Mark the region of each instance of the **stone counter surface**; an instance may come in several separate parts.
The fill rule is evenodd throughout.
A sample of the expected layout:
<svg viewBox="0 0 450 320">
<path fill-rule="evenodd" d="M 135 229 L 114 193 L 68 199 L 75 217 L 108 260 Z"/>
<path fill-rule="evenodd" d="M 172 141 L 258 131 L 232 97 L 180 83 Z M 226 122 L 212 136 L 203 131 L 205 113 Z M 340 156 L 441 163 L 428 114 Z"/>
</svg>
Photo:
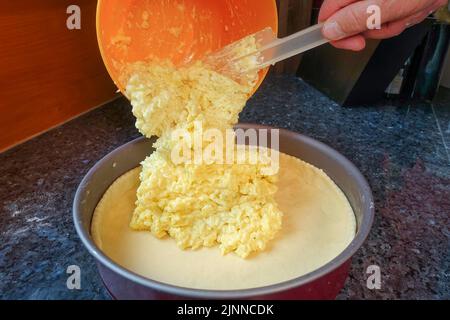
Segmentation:
<svg viewBox="0 0 450 320">
<path fill-rule="evenodd" d="M 372 106 L 342 108 L 297 78 L 286 76 L 272 76 L 266 80 L 241 115 L 241 121 L 259 123 L 292 130 L 309 136 L 330 145 L 354 162 L 368 180 L 374 193 L 376 212 L 373 228 L 368 239 L 353 260 L 349 278 L 338 299 L 450 299 L 450 155 L 450 99 L 437 104 L 415 103 L 408 104 L 385 102 Z M 77 186 L 85 174 L 99 159 L 119 146 L 139 136 L 135 128 L 130 105 L 126 99 L 120 98 L 0 155 L 0 299 L 110 299 L 97 273 L 94 260 L 84 248 L 75 231 L 72 220 L 72 203 Z M 381 270 L 382 281 L 380 290 L 369 290 L 366 285 L 366 267 L 377 264 Z M 66 286 L 67 275 L 66 270 L 69 265 L 78 265 L 81 269 L 81 290 L 68 290 Z"/>
</svg>

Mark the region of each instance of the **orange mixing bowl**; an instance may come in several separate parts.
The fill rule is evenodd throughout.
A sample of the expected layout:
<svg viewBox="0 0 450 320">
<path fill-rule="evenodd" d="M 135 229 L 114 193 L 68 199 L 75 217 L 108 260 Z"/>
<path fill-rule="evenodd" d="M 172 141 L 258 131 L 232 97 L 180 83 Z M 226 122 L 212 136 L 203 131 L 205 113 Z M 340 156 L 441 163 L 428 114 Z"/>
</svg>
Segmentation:
<svg viewBox="0 0 450 320">
<path fill-rule="evenodd" d="M 277 33 L 278 27 L 276 0 L 99 0 L 97 8 L 97 36 L 102 58 L 110 75 L 119 89 L 123 92 L 126 83 L 121 83 L 120 76 L 121 70 L 125 64 L 141 60 L 158 59 L 162 60 L 169 59 L 176 64 L 180 64 L 201 58 L 206 54 L 230 43 L 269 26 Z M 256 90 L 267 73 L 267 69 L 260 72 L 260 79 L 254 90 Z"/>
</svg>

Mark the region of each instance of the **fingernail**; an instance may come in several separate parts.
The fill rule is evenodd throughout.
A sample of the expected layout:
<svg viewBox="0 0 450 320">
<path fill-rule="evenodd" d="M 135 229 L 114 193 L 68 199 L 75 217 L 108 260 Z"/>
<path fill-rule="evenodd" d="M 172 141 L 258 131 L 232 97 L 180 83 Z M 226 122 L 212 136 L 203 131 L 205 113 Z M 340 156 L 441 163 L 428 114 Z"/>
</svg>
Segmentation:
<svg viewBox="0 0 450 320">
<path fill-rule="evenodd" d="M 334 40 L 338 40 L 346 37 L 346 35 L 343 31 L 340 25 L 335 21 L 325 22 L 323 29 L 323 34 L 327 39 Z"/>
</svg>

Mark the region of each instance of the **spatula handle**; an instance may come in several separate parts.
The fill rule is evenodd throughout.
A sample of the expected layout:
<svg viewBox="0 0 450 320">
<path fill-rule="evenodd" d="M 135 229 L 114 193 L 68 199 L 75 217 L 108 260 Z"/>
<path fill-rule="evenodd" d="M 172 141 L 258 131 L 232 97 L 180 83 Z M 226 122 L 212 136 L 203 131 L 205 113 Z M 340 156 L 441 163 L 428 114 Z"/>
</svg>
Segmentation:
<svg viewBox="0 0 450 320">
<path fill-rule="evenodd" d="M 260 57 L 260 64 L 257 69 L 263 68 L 276 63 L 326 43 L 330 41 L 324 38 L 321 31 L 324 23 L 320 23 L 286 37 L 285 38 L 277 39 L 265 45 L 259 49 Z"/>
</svg>

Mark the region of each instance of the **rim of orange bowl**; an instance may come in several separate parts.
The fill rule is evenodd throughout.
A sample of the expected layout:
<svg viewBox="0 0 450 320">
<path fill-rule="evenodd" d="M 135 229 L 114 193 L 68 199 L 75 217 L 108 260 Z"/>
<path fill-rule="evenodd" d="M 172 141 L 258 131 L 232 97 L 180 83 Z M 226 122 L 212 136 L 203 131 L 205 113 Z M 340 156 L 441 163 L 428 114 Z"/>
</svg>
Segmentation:
<svg viewBox="0 0 450 320">
<path fill-rule="evenodd" d="M 110 77 L 113 81 L 115 85 L 122 94 L 128 99 L 125 92 L 124 88 L 121 88 L 120 84 L 116 80 L 106 59 L 106 56 L 103 50 L 103 46 L 100 33 L 100 10 L 103 0 L 98 0 L 96 8 L 96 34 L 97 42 L 102 60 L 105 67 Z M 270 68 L 271 67 L 266 67 L 268 68 L 263 69 L 259 77 L 259 79 L 252 92 L 249 96 L 249 99 L 257 91 L 266 77 Z M 276 0 L 272 0 L 271 2 L 273 6 L 273 11 L 275 14 L 275 20 L 273 24 L 275 27 L 275 34 L 278 34 L 279 27 L 278 20 L 278 10 Z"/>
</svg>

